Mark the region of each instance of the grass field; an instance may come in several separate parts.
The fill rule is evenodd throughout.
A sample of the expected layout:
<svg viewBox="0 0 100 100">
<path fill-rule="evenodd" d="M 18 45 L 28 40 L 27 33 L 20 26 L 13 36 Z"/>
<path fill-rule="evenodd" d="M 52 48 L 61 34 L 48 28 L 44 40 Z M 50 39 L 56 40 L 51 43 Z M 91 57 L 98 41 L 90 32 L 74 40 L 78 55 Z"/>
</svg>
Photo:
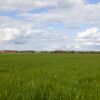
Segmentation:
<svg viewBox="0 0 100 100">
<path fill-rule="evenodd" d="M 0 100 L 100 100 L 100 54 L 0 54 Z"/>
</svg>

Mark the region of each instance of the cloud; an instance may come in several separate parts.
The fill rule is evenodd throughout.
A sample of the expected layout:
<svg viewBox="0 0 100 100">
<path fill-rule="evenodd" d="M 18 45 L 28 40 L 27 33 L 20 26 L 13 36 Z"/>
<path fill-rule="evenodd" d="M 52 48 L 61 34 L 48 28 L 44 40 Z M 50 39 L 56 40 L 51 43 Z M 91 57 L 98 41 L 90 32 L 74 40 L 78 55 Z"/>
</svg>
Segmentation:
<svg viewBox="0 0 100 100">
<path fill-rule="evenodd" d="M 100 14 L 99 12 L 100 8 L 100 3 L 94 4 L 88 4 L 83 0 L 61 0 L 63 1 L 59 0 L 28 0 L 29 1 L 19 0 L 15 1 L 11 0 L 5 0 L 5 2 L 1 0 L 0 1 L 1 6 L 1 11 L 3 7 L 5 9 L 8 11 L 10 11 L 10 9 L 17 10 L 19 11 L 16 16 L 23 18 L 20 20 L 24 20 L 25 19 L 27 21 L 42 23 L 47 22 L 56 22 L 63 23 L 70 27 L 76 27 L 76 26 L 80 27 L 80 25 L 86 25 L 84 24 L 92 25 L 96 25 L 100 26 L 100 20 L 99 22 Z M 47 9 L 44 7 L 51 7 L 51 9 L 50 9 L 46 12 L 41 11 L 41 13 L 37 12 L 39 13 L 35 13 L 29 12 L 32 11 L 34 8 L 35 10 L 39 8 L 43 8 Z"/>
<path fill-rule="evenodd" d="M 99 28 L 93 28 L 95 27 L 88 29 L 82 32 L 78 33 L 77 38 L 76 37 L 77 41 L 79 41 L 81 44 L 86 45 L 100 45 L 100 33 L 98 29 Z"/>
<path fill-rule="evenodd" d="M 34 21 L 39 23 L 50 22 L 55 22 L 55 23 L 57 22 L 66 24 L 69 27 L 76 27 L 77 25 L 78 29 L 81 25 L 100 26 L 100 20 L 99 22 L 100 16 L 100 12 L 99 14 L 100 7 L 100 3 L 94 4 L 88 4 L 85 2 L 82 1 L 84 0 L 75 0 L 77 1 L 71 0 L 62 0 L 64 1 L 58 0 L 53 0 L 57 3 L 53 3 L 55 4 L 55 7 L 53 9 L 49 9 L 48 12 L 37 13 L 25 12 L 20 13 L 16 16 L 24 17 L 27 21 L 31 21 L 35 22 Z"/>
<path fill-rule="evenodd" d="M 6 11 L 14 10 L 25 11 L 33 9 L 47 6 L 52 5 L 54 4 L 52 2 L 48 2 L 48 0 L 41 0 L 43 1 L 39 0 L 25 0 L 27 1 L 23 0 L 16 0 L 18 1 L 10 0 L 0 0 L 0 9 Z"/>
<path fill-rule="evenodd" d="M 88 29 L 82 32 L 78 33 L 77 37 L 79 37 L 77 38 L 81 40 L 82 39 L 98 39 L 100 34 L 100 32 L 98 32 L 98 28 L 93 28 L 95 27 Z"/>
<path fill-rule="evenodd" d="M 61 8 L 68 7 L 68 8 L 79 5 L 83 4 L 83 0 L 74 0 L 76 1 L 72 0 L 62 0 L 64 1 L 58 0 L 41 0 L 43 1 L 39 0 L 27 0 L 29 1 L 21 0 L 16 0 L 18 1 L 10 0 L 0 0 L 0 9 L 3 10 L 8 10 L 6 11 L 11 10 L 23 10 L 21 11 L 26 10 L 28 10 L 37 8 L 50 6 L 54 6 L 58 8 L 60 7 Z"/>
<path fill-rule="evenodd" d="M 92 4 L 87 3 L 86 0 L 26 0 L 28 1 L 22 0 L 16 0 L 18 1 L 10 0 L 0 0 L 0 12 L 4 12 L 6 14 L 1 13 L 0 16 L 0 44 L 1 48 L 5 47 L 2 45 L 8 45 L 10 46 L 6 48 L 16 48 L 25 49 L 44 50 L 53 50 L 58 49 L 69 50 L 77 50 L 87 48 L 92 48 L 100 45 L 100 34 L 99 30 L 100 26 L 100 3 Z M 61 25 L 65 26 L 63 27 L 65 28 L 60 28 Z M 16 14 L 11 11 L 17 12 Z M 94 28 L 88 28 L 92 26 Z M 53 23 L 51 26 L 50 23 Z M 57 23 L 54 26 L 53 24 Z"/>
<path fill-rule="evenodd" d="M 23 41 L 24 41 L 23 38 L 26 39 L 31 36 L 31 31 L 32 31 L 31 28 L 29 28 L 27 27 L 26 29 L 23 30 L 23 28 L 20 28 L 20 29 L 19 28 L 15 28 L 15 27 L 5 27 L 5 28 L 0 28 L 0 42 L 2 42 L 2 43 L 10 43 L 11 42 L 11 43 L 14 43 L 14 42 L 17 43 L 17 40 L 18 40 L 18 43 L 24 43 Z M 23 41 L 22 41 L 23 40 Z"/>
<path fill-rule="evenodd" d="M 59 32 L 49 28 L 43 28 L 39 26 L 39 28 L 37 25 L 37 27 L 33 25 L 29 24 L 25 24 L 25 22 L 23 26 L 23 24 L 15 25 L 14 26 L 10 25 L 7 26 L 6 24 L 1 25 L 0 30 L 0 44 L 1 44 L 5 45 L 9 45 L 9 46 L 11 50 L 12 47 L 13 49 L 17 46 L 17 49 L 21 48 L 23 50 L 29 49 L 36 50 L 47 50 L 62 49 L 63 45 L 65 45 L 67 41 L 67 35 L 63 33 L 64 34 L 60 34 Z M 1 45 L 1 49 L 2 48 L 4 47 Z M 6 47 L 7 49 L 8 47 L 8 46 Z M 10 45 L 12 46 L 11 48 Z"/>
</svg>

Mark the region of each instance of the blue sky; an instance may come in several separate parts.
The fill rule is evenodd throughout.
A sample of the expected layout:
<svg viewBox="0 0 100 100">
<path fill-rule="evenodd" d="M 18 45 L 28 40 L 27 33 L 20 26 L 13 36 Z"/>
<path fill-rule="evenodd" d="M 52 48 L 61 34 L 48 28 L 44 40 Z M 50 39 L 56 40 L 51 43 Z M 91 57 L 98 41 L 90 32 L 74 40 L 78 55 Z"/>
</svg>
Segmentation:
<svg viewBox="0 0 100 100">
<path fill-rule="evenodd" d="M 100 50 L 100 4 L 100 0 L 25 0 L 16 0 L 18 1 L 12 0 L 0 0 L 0 49 L 21 50 L 56 50 L 60 49 L 61 50 Z"/>
<path fill-rule="evenodd" d="M 87 0 L 87 2 L 92 4 L 99 3 L 100 1 L 100 0 Z"/>
</svg>

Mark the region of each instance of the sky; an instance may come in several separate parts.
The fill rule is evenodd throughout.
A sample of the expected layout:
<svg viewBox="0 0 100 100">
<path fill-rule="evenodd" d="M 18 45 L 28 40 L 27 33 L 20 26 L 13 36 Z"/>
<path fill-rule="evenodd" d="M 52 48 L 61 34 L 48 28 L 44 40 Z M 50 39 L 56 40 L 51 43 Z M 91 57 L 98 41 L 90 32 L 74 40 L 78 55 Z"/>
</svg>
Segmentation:
<svg viewBox="0 0 100 100">
<path fill-rule="evenodd" d="M 91 51 L 91 50 L 95 51 L 99 51 L 100 49 L 100 0 L 0 0 L 0 50 L 33 50 L 40 51 L 47 50 L 45 51 L 56 50 L 70 50 L 87 51 Z"/>
</svg>

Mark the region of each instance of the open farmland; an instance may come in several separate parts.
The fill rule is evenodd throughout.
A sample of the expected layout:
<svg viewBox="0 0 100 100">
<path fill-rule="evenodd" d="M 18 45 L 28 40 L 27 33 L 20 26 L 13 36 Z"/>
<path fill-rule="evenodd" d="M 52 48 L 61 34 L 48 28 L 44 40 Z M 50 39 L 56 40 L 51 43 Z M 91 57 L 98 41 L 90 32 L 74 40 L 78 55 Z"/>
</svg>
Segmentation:
<svg viewBox="0 0 100 100">
<path fill-rule="evenodd" d="M 100 100 L 100 54 L 65 54 L 67 53 L 61 54 L 37 54 L 29 54 L 20 53 L 16 54 L 0 54 L 0 100 Z"/>
</svg>

